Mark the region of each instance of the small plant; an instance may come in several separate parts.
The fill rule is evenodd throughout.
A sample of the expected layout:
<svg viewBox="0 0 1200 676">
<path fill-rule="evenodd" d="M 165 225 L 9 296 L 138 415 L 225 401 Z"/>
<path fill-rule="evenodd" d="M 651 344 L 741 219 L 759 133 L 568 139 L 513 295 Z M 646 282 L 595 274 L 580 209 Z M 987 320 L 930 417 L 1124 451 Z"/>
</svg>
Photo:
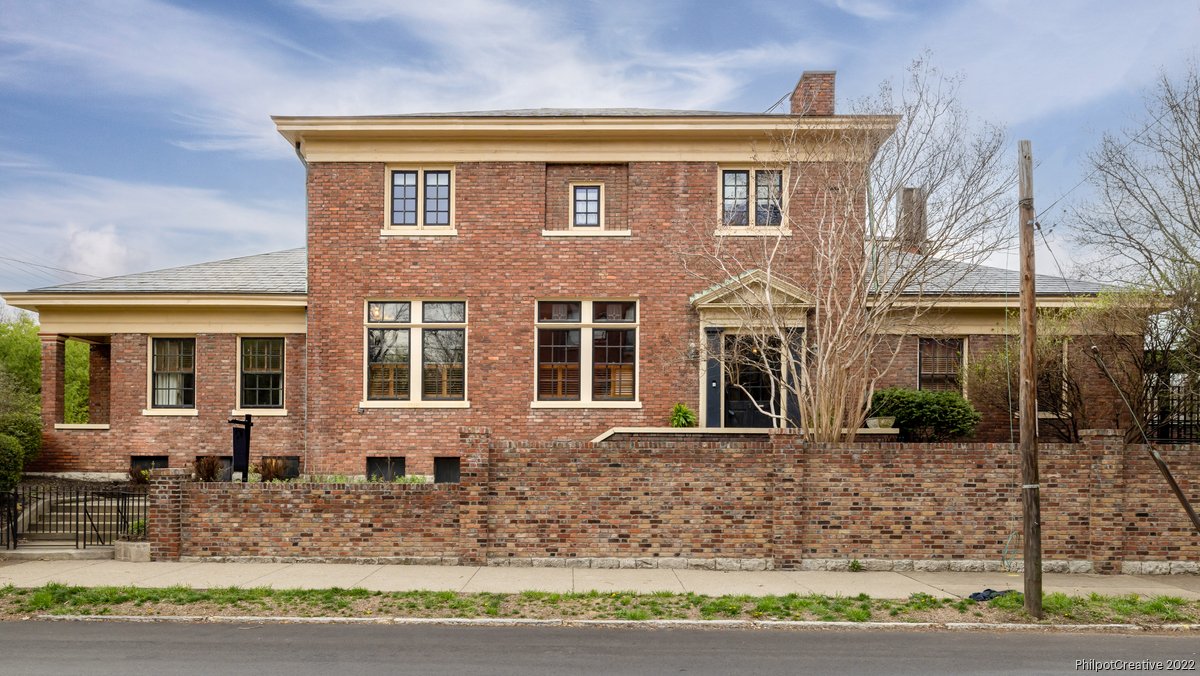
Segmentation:
<svg viewBox="0 0 1200 676">
<path fill-rule="evenodd" d="M 0 434 L 0 492 L 10 491 L 21 480 L 25 453 L 19 440 L 12 436 L 5 434 Z"/>
<path fill-rule="evenodd" d="M 863 570 L 863 566 L 861 562 L 857 559 L 852 559 L 848 565 L 848 570 L 851 572 L 860 572 Z"/>
<path fill-rule="evenodd" d="M 130 523 L 126 533 L 126 539 L 131 540 L 145 540 L 147 529 L 147 524 L 145 519 L 138 519 Z"/>
<path fill-rule="evenodd" d="M 214 482 L 218 480 L 222 474 L 224 469 L 222 460 L 217 456 L 203 456 L 195 462 L 194 470 L 197 480 L 203 482 Z"/>
<path fill-rule="evenodd" d="M 401 475 L 393 478 L 392 483 L 409 484 L 423 484 L 428 482 L 424 475 Z"/>
<path fill-rule="evenodd" d="M 286 478 L 287 468 L 287 462 L 281 458 L 264 458 L 261 462 L 259 469 L 261 476 L 261 481 L 265 483 L 270 482 L 281 481 Z"/>
<path fill-rule="evenodd" d="M 698 419 L 695 412 L 683 403 L 681 402 L 674 405 L 670 417 L 670 427 L 675 428 L 683 428 L 696 427 L 698 423 Z"/>
<path fill-rule="evenodd" d="M 137 485 L 144 485 L 149 483 L 150 479 L 150 470 L 142 468 L 130 468 L 129 473 L 130 483 Z"/>
</svg>

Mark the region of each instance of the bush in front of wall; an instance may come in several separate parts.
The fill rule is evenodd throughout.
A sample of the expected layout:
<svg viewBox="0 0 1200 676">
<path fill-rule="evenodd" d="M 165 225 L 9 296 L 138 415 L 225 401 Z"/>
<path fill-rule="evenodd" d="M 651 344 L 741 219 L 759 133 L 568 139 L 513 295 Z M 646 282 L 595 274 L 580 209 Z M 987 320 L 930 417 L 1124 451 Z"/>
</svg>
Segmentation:
<svg viewBox="0 0 1200 676">
<path fill-rule="evenodd" d="M 23 450 L 25 464 L 34 460 L 40 452 L 42 444 L 42 424 L 40 416 L 36 413 L 24 412 L 13 412 L 0 416 L 0 433 L 17 439 Z"/>
<path fill-rule="evenodd" d="M 874 392 L 870 415 L 874 417 L 896 417 L 895 426 L 901 430 L 901 439 L 908 441 L 945 441 L 971 436 L 982 418 L 981 414 L 957 392 L 947 391 L 911 390 L 903 388 L 888 388 Z"/>
<path fill-rule="evenodd" d="M 0 434 L 0 492 L 6 492 L 12 490 L 21 480 L 24 463 L 25 452 L 19 440 L 9 434 Z"/>
<path fill-rule="evenodd" d="M 670 418 L 670 427 L 675 428 L 681 428 L 696 427 L 698 423 L 698 419 L 695 412 L 684 403 L 680 402 L 673 407 Z"/>
<path fill-rule="evenodd" d="M 281 458 L 263 458 L 260 465 L 261 482 L 283 481 L 286 477 L 287 471 L 287 464 L 285 460 Z"/>
<path fill-rule="evenodd" d="M 194 468 L 196 479 L 201 482 L 214 482 L 218 480 L 224 471 L 223 463 L 220 457 L 216 456 L 204 456 L 196 460 Z"/>
</svg>

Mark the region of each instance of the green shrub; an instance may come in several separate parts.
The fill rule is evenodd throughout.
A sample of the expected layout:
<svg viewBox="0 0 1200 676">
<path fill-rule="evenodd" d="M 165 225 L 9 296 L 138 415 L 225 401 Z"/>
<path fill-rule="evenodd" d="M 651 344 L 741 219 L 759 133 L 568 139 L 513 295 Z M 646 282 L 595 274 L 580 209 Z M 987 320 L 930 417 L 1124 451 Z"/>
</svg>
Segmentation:
<svg viewBox="0 0 1200 676">
<path fill-rule="evenodd" d="M 19 440 L 10 435 L 0 433 L 0 491 L 8 491 L 13 489 L 21 479 L 25 453 Z"/>
<path fill-rule="evenodd" d="M 896 417 L 895 426 L 901 429 L 901 439 L 909 441 L 942 441 L 971 436 L 982 417 L 959 393 L 946 391 L 910 390 L 902 388 L 888 388 L 875 392 L 873 397 L 870 416 Z"/>
<path fill-rule="evenodd" d="M 670 418 L 670 427 L 675 428 L 697 427 L 698 419 L 695 413 L 685 404 L 681 402 L 676 404 L 672 410 Z"/>
<path fill-rule="evenodd" d="M 22 447 L 26 464 L 34 460 L 40 452 L 42 444 L 42 424 L 39 414 L 32 412 L 14 412 L 0 416 L 0 434 L 7 435 L 16 439 Z"/>
</svg>

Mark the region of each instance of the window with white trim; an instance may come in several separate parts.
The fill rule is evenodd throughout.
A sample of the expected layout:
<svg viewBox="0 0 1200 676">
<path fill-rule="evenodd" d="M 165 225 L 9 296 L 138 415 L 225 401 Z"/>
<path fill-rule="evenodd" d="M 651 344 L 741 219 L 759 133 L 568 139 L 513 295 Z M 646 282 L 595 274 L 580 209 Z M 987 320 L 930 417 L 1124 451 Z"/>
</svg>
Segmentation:
<svg viewBox="0 0 1200 676">
<path fill-rule="evenodd" d="M 151 378 L 151 409 L 193 409 L 195 405 L 195 338 L 152 338 Z"/>
<path fill-rule="evenodd" d="M 637 302 L 632 300 L 546 300 L 537 303 L 537 352 L 536 399 L 540 402 L 579 402 L 584 404 L 603 402 L 635 402 L 637 398 Z"/>
<path fill-rule="evenodd" d="M 571 202 L 570 228 L 575 229 L 604 229 L 604 192 L 602 183 L 570 183 Z"/>
<path fill-rule="evenodd" d="M 392 167 L 388 169 L 390 201 L 388 227 L 396 229 L 425 229 L 442 230 L 451 229 L 454 224 L 453 197 L 453 168 L 432 168 Z"/>
<path fill-rule="evenodd" d="M 365 397 L 367 401 L 392 402 L 464 402 L 466 398 L 465 386 L 466 350 L 466 301 L 428 301 L 368 301 L 366 307 L 365 335 L 366 341 Z M 413 367 L 414 357 L 418 360 L 417 367 Z"/>
<path fill-rule="evenodd" d="M 278 409 L 283 407 L 284 397 L 284 339 L 280 337 L 242 337 L 240 341 L 239 380 L 239 409 Z"/>
<path fill-rule="evenodd" d="M 725 227 L 783 227 L 782 215 L 784 210 L 783 169 L 728 168 L 721 170 L 721 224 Z"/>
<path fill-rule="evenodd" d="M 940 338 L 924 337 L 919 339 L 918 364 L 918 389 L 925 390 L 962 392 L 961 376 L 963 367 L 964 343 L 963 338 Z"/>
</svg>

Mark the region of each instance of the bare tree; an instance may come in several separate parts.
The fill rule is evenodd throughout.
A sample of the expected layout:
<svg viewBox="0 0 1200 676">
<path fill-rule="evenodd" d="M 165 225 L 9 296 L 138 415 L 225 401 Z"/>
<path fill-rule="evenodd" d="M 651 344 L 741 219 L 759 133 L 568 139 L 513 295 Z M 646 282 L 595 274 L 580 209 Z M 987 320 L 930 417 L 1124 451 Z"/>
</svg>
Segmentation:
<svg viewBox="0 0 1200 676">
<path fill-rule="evenodd" d="M 917 332 L 945 294 L 965 281 L 980 262 L 1009 239 L 1001 227 L 1009 218 L 1014 173 L 1002 129 L 972 122 L 957 100 L 960 78 L 942 74 L 925 56 L 913 62 L 899 87 L 885 82 L 874 95 L 852 104 L 852 115 L 832 125 L 797 117 L 794 125 L 758 150 L 754 165 L 743 175 L 724 172 L 720 221 L 698 224 L 696 234 L 678 248 L 688 272 L 722 294 L 727 338 L 719 353 L 727 373 L 749 370 L 756 375 L 757 393 L 734 381 L 757 412 L 778 427 L 798 425 L 811 440 L 833 440 L 853 435 L 863 421 L 874 385 L 890 369 L 900 347 L 899 336 Z"/>
<path fill-rule="evenodd" d="M 1087 179 L 1094 191 L 1094 197 L 1071 211 L 1069 221 L 1076 241 L 1098 253 L 1088 266 L 1084 274 L 1103 275 L 1154 295 L 1156 312 L 1147 316 L 1145 344 L 1133 347 L 1142 349 L 1140 383 L 1128 383 L 1121 389 L 1129 394 L 1136 411 L 1153 427 L 1183 422 L 1200 414 L 1196 396 L 1200 395 L 1200 74 L 1194 61 L 1177 80 L 1162 72 L 1155 86 L 1145 95 L 1143 119 L 1130 129 L 1104 135 L 1098 147 L 1089 156 L 1090 172 Z"/>
</svg>

